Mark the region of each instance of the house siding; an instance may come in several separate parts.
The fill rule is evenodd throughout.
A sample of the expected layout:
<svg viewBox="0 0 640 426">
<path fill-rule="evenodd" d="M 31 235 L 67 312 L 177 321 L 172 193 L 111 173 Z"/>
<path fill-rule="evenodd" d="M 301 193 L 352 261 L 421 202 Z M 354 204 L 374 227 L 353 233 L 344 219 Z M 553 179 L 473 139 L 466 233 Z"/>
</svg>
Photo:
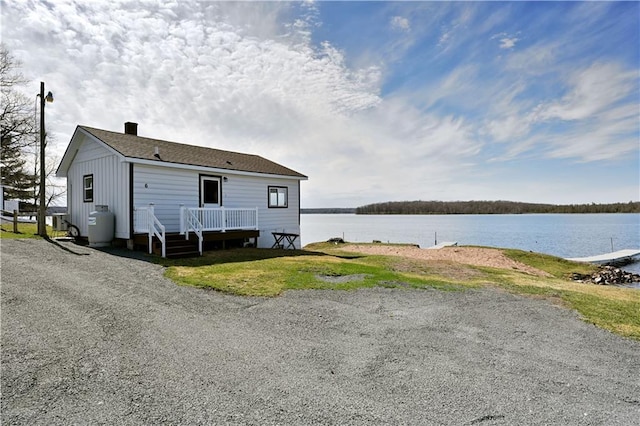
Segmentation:
<svg viewBox="0 0 640 426">
<path fill-rule="evenodd" d="M 230 174 L 207 173 L 168 167 L 134 164 L 133 186 L 134 190 L 134 207 L 145 207 L 153 203 L 156 216 L 165 225 L 167 232 L 176 232 L 180 231 L 179 216 L 180 203 L 190 207 L 199 207 L 199 183 L 201 175 L 228 177 L 226 182 L 221 181 L 222 195 L 222 206 L 229 208 L 258 208 L 258 220 L 260 231 L 257 247 L 270 247 L 273 243 L 272 231 L 300 232 L 299 219 L 299 183 L 297 179 L 287 178 L 249 176 Z M 268 208 L 268 186 L 286 186 L 288 190 L 288 208 Z M 298 239 L 297 244 L 298 249 L 300 243 Z"/>
<path fill-rule="evenodd" d="M 299 211 L 299 185 L 297 179 L 285 179 L 265 177 L 241 176 L 228 176 L 228 181 L 223 183 L 223 205 L 227 207 L 246 208 L 259 208 L 258 217 L 260 232 L 260 236 L 258 240 L 258 247 L 268 248 L 272 246 L 274 240 L 271 233 L 275 231 L 300 234 Z M 268 186 L 288 187 L 288 208 L 268 208 Z M 296 242 L 296 247 L 300 248 L 299 238 Z"/>
<path fill-rule="evenodd" d="M 109 151 L 85 136 L 81 135 L 82 139 L 72 164 L 67 172 L 68 204 L 70 215 L 70 222 L 79 228 L 81 236 L 88 237 L 88 218 L 90 213 L 96 210 L 95 205 L 107 205 L 109 209 L 115 215 L 115 238 L 129 238 L 129 216 L 128 211 L 129 199 L 128 166 Z M 84 175 L 93 175 L 93 201 L 87 203 L 83 199 L 83 179 Z"/>
<path fill-rule="evenodd" d="M 194 171 L 158 166 L 151 166 L 134 164 L 133 188 L 134 192 L 133 202 L 135 207 L 146 207 L 154 203 L 154 211 L 157 218 L 166 228 L 166 232 L 176 232 L 180 231 L 179 214 L 180 203 L 186 206 L 197 206 L 199 197 L 199 183 L 198 173 Z"/>
</svg>

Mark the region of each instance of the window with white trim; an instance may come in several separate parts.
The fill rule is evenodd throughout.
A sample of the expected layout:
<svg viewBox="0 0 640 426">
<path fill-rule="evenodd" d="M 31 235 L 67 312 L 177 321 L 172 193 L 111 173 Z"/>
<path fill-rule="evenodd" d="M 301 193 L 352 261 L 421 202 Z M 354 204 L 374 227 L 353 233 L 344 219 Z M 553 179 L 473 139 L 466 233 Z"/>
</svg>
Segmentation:
<svg viewBox="0 0 640 426">
<path fill-rule="evenodd" d="M 91 175 L 84 175 L 83 178 L 83 201 L 86 202 L 92 202 L 94 197 L 93 196 L 93 174 L 89 174 Z"/>
<path fill-rule="evenodd" d="M 284 187 L 268 186 L 268 208 L 288 208 L 288 187 Z"/>
</svg>

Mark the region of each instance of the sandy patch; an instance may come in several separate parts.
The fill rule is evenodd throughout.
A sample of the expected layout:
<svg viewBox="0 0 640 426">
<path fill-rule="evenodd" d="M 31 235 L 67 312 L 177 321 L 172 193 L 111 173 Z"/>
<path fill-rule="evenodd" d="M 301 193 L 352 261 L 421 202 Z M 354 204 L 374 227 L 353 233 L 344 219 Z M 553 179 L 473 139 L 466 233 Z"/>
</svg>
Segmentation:
<svg viewBox="0 0 640 426">
<path fill-rule="evenodd" d="M 498 268 L 515 270 L 529 274 L 539 276 L 550 276 L 548 273 L 508 258 L 499 249 L 472 247 L 447 247 L 440 249 L 423 249 L 411 246 L 401 246 L 358 244 L 346 244 L 340 249 L 350 252 L 356 252 L 375 255 L 400 256 L 412 259 L 428 260 L 433 261 L 450 261 L 468 265 L 492 267 Z"/>
<path fill-rule="evenodd" d="M 334 284 L 340 284 L 350 282 L 359 281 L 363 281 L 369 274 L 353 274 L 351 275 L 340 275 L 336 276 L 330 275 L 316 275 L 316 278 L 322 281 Z"/>
</svg>

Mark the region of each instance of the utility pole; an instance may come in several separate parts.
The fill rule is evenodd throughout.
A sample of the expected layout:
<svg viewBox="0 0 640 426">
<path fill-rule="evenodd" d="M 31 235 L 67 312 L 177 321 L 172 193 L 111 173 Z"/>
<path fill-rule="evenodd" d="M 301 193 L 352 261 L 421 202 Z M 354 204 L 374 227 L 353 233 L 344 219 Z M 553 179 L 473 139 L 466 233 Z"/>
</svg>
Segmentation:
<svg viewBox="0 0 640 426">
<path fill-rule="evenodd" d="M 38 235 L 47 238 L 46 223 L 46 187 L 45 154 L 45 140 L 46 135 L 45 130 L 45 102 L 53 102 L 53 96 L 50 91 L 45 98 L 45 83 L 41 81 L 40 88 L 40 166 L 39 197 L 39 202 L 37 223 L 38 227 Z"/>
</svg>

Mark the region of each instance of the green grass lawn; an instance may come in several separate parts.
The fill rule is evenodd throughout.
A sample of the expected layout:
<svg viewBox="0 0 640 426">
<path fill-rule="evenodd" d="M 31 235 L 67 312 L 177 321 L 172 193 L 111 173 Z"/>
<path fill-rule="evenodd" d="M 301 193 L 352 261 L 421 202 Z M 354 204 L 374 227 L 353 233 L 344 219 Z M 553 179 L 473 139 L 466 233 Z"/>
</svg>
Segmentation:
<svg viewBox="0 0 640 426">
<path fill-rule="evenodd" d="M 37 224 L 25 223 L 18 223 L 18 233 L 13 233 L 13 224 L 8 222 L 2 221 L 0 228 L 0 238 L 40 238 L 37 234 Z"/>
<path fill-rule="evenodd" d="M 273 297 L 287 290 L 314 289 L 348 290 L 376 286 L 407 289 L 434 289 L 448 291 L 457 291 L 484 286 L 501 288 L 514 293 L 549 299 L 576 310 L 586 321 L 626 337 L 640 340 L 640 290 L 580 283 L 569 280 L 568 276 L 574 272 L 585 274 L 597 270 L 594 266 L 571 262 L 551 256 L 517 250 L 503 250 L 505 256 L 549 273 L 550 277 L 533 276 L 512 270 L 473 266 L 447 261 L 424 261 L 396 256 L 377 256 L 340 251 L 340 246 L 324 243 L 309 245 L 305 250 L 239 249 L 206 252 L 203 257 L 173 260 L 153 258 L 167 268 L 165 275 L 179 284 L 211 289 L 239 295 Z M 12 233 L 12 224 L 2 224 L 0 238 L 38 238 L 36 224 L 19 224 L 18 233 Z M 48 227 L 48 235 L 54 236 L 52 229 Z"/>
<path fill-rule="evenodd" d="M 571 262 L 551 256 L 515 250 L 503 250 L 506 256 L 549 273 L 552 277 L 540 277 L 509 270 L 465 265 L 452 262 L 429 262 L 395 256 L 378 256 L 341 252 L 338 246 L 322 243 L 308 246 L 303 250 L 239 249 L 207 252 L 204 257 L 180 260 L 157 259 L 168 268 L 165 275 L 179 284 L 211 289 L 244 296 L 276 296 L 287 290 L 310 289 L 352 290 L 357 288 L 378 286 L 400 288 L 451 290 L 459 291 L 484 286 L 501 288 L 517 294 L 546 298 L 576 310 L 586 321 L 624 336 L 640 340 L 640 291 L 625 288 L 576 283 L 567 278 L 573 272 L 586 273 L 595 270 L 594 266 Z"/>
<path fill-rule="evenodd" d="M 37 234 L 37 224 L 29 223 L 18 223 L 18 232 L 16 233 L 13 232 L 13 224 L 3 221 L 0 227 L 0 238 L 5 239 L 35 238 L 41 238 Z M 55 232 L 51 226 L 47 226 L 47 232 L 48 236 L 62 236 L 66 235 L 66 232 Z"/>
<path fill-rule="evenodd" d="M 277 296 L 286 290 L 303 289 L 325 289 L 348 290 L 364 287 L 382 286 L 387 287 L 436 288 L 446 290 L 463 289 L 455 281 L 433 275 L 404 273 L 395 271 L 379 259 L 369 256 L 344 256 L 317 251 L 295 250 L 237 249 L 213 252 L 207 252 L 203 257 L 183 260 L 160 260 L 168 268 L 165 275 L 180 284 L 213 289 L 234 294 L 252 296 Z"/>
<path fill-rule="evenodd" d="M 504 249 L 503 252 L 506 256 L 512 259 L 526 264 L 549 273 L 557 278 L 567 278 L 568 274 L 575 272 L 582 274 L 590 274 L 596 271 L 597 267 L 590 264 L 573 262 L 553 256 L 545 254 L 512 249 Z"/>
</svg>

